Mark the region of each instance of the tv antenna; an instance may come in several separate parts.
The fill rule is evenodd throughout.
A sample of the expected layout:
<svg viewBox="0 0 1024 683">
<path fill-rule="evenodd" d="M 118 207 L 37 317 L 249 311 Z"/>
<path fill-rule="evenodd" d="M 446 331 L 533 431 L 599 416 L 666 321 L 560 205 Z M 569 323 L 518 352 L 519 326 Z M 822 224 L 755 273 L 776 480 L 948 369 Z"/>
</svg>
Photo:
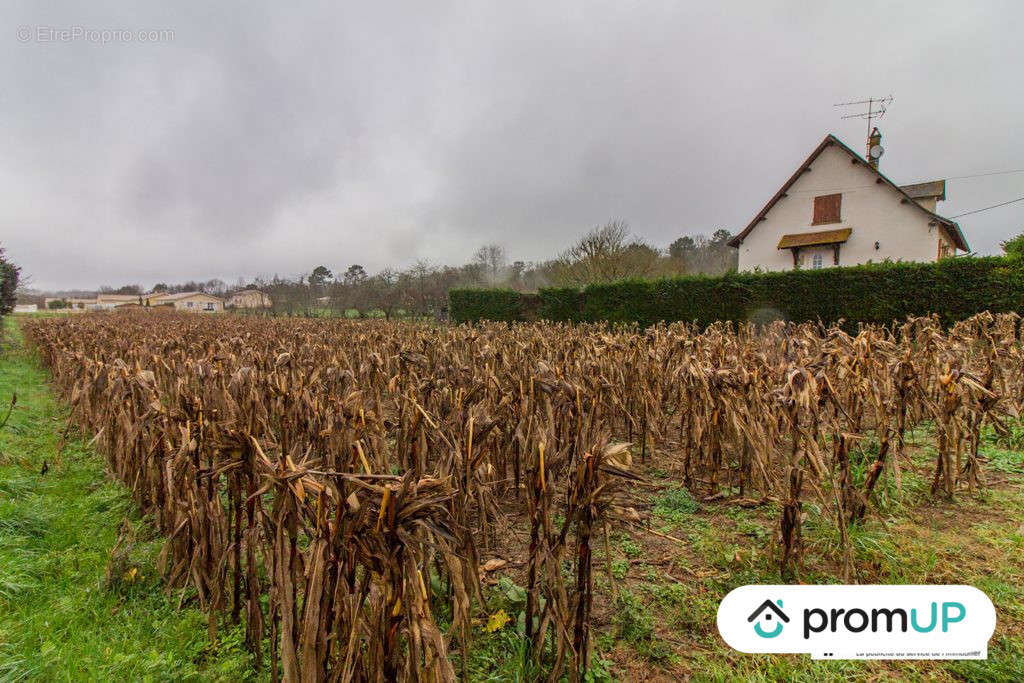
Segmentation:
<svg viewBox="0 0 1024 683">
<path fill-rule="evenodd" d="M 867 123 L 867 157 L 876 164 L 883 151 L 879 143 L 881 135 L 872 127 L 872 121 L 876 121 L 885 115 L 888 105 L 893 102 L 893 95 L 885 97 L 839 103 L 833 106 L 838 107 L 867 106 L 867 111 L 862 111 L 842 116 L 841 119 L 865 119 Z"/>
</svg>

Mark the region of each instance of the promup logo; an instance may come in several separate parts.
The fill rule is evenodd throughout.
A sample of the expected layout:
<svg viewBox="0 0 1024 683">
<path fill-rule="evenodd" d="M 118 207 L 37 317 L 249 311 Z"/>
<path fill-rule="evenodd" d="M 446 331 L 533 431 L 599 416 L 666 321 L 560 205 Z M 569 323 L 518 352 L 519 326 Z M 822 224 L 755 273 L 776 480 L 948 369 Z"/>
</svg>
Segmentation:
<svg viewBox="0 0 1024 683">
<path fill-rule="evenodd" d="M 983 659 L 987 657 L 987 644 L 994 631 L 996 618 L 994 607 L 985 594 L 971 586 L 881 586 L 877 585 L 767 586 L 750 585 L 735 589 L 724 598 L 718 610 L 717 623 L 722 637 L 733 649 L 750 653 L 809 653 L 815 658 L 838 659 Z"/>
<path fill-rule="evenodd" d="M 771 600 L 765 600 L 747 619 L 748 622 L 758 622 L 754 624 L 754 630 L 756 634 L 763 638 L 775 638 L 781 634 L 784 624 L 790 621 L 789 617 L 781 610 L 783 603 L 782 599 L 777 599 L 774 604 Z M 762 623 L 764 622 L 770 625 L 773 619 L 774 614 L 775 624 L 768 631 Z"/>
</svg>

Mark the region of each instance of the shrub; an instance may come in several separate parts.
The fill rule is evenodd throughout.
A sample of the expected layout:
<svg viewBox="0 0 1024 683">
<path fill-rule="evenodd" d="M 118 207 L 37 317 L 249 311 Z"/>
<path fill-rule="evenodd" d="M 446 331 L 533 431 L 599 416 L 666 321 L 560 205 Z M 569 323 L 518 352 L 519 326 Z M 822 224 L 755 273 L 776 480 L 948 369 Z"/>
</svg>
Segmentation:
<svg viewBox="0 0 1024 683">
<path fill-rule="evenodd" d="M 0 317 L 13 311 L 16 300 L 16 292 L 19 280 L 20 268 L 5 258 L 4 254 L 4 250 L 0 247 Z"/>
<path fill-rule="evenodd" d="M 522 295 L 518 291 L 507 289 L 458 289 L 449 292 L 450 308 L 452 319 L 457 322 L 474 321 L 484 319 L 502 321 L 511 321 L 523 319 L 521 301 Z"/>
<path fill-rule="evenodd" d="M 539 290 L 539 310 L 524 318 L 521 294 L 505 290 L 460 290 L 451 293 L 452 316 L 456 321 L 544 319 L 579 321 L 637 322 L 645 327 L 661 321 L 689 321 L 704 325 L 719 321 L 764 321 L 781 318 L 797 322 L 812 321 L 831 323 L 844 320 L 851 329 L 858 323 L 887 324 L 907 317 L 936 313 L 948 324 L 982 311 L 1005 312 L 1024 309 L 1024 267 L 1019 259 L 1000 257 L 963 257 L 932 263 L 881 263 L 839 268 L 761 273 L 732 273 L 721 277 L 687 276 L 653 280 L 633 280 L 587 286 L 583 291 L 563 288 Z"/>
<path fill-rule="evenodd" d="M 540 301 L 540 318 L 553 321 L 569 321 L 579 319 L 581 299 L 579 290 L 572 287 L 562 287 L 560 288 L 552 288 L 540 289 L 538 294 Z"/>
</svg>

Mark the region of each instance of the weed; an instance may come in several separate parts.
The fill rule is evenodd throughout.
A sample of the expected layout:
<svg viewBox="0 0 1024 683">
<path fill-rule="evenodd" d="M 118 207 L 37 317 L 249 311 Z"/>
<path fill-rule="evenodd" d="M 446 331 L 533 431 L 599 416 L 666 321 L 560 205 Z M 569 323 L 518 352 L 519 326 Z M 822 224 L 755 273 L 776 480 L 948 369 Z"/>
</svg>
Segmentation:
<svg viewBox="0 0 1024 683">
<path fill-rule="evenodd" d="M 621 542 L 620 547 L 625 555 L 630 558 L 637 558 L 641 556 L 643 551 L 640 545 L 633 540 L 628 538 Z"/>
<path fill-rule="evenodd" d="M 684 487 L 669 488 L 655 501 L 654 514 L 659 517 L 674 523 L 679 523 L 688 515 L 700 510 L 700 505 L 693 497 L 689 490 Z"/>
<path fill-rule="evenodd" d="M 618 559 L 611 562 L 611 570 L 612 574 L 615 578 L 621 580 L 626 578 L 631 564 L 626 560 Z"/>
<path fill-rule="evenodd" d="M 671 648 L 663 641 L 656 637 L 654 627 L 654 618 L 650 611 L 639 599 L 635 594 L 629 591 L 622 591 L 616 603 L 616 611 L 615 622 L 617 626 L 619 637 L 626 641 L 641 655 L 652 661 L 659 662 L 665 662 L 674 658 L 674 654 Z"/>
</svg>

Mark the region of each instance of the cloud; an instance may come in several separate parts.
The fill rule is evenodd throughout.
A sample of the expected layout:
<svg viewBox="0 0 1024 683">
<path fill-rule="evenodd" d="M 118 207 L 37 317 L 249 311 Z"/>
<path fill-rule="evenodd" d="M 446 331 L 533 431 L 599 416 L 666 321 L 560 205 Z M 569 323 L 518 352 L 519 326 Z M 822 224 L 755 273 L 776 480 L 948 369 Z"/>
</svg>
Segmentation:
<svg viewBox="0 0 1024 683">
<path fill-rule="evenodd" d="M 500 242 L 515 259 L 541 259 L 558 252 L 589 227 L 614 217 L 626 220 L 638 234 L 663 247 L 680 234 L 742 227 L 826 133 L 832 130 L 859 150 L 865 133 L 862 121 L 842 121 L 835 102 L 892 92 L 897 97 L 882 125 L 887 152 L 882 169 L 899 183 L 1019 168 L 1024 140 L 1013 134 L 1024 111 L 1024 92 L 1012 87 L 1024 50 L 1013 29 L 1024 13 L 1020 4 L 922 3 L 796 6 L 785 2 L 694 7 L 681 3 L 378 3 L 347 7 L 326 2 L 297 9 L 263 1 L 225 9 L 198 3 L 21 3 L 6 8 L 7 58 L 0 65 L 5 153 L 0 160 L 0 241 L 41 287 L 63 287 L 307 272 L 321 262 L 336 270 L 358 261 L 371 270 L 425 258 L 437 263 L 462 263 L 484 242 Z M 950 181 L 942 211 L 949 216 L 1024 194 L 1024 174 Z M 20 41 L 16 29 L 23 26 L 172 31 L 159 41 Z M 972 247 L 987 253 L 1024 226 L 1024 210 L 1016 205 L 963 220 Z"/>
</svg>

